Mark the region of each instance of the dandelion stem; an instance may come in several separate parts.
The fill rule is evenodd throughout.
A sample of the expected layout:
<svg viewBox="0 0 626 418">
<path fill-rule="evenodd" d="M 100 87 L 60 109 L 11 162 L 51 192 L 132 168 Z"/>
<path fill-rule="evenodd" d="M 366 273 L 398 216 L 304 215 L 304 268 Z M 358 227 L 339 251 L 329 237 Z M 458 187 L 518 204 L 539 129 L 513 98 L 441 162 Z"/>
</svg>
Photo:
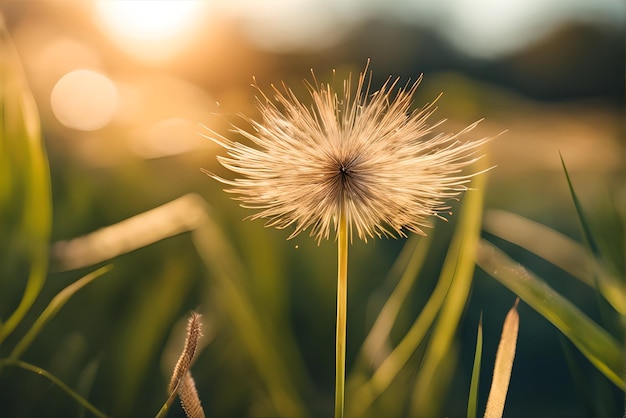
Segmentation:
<svg viewBox="0 0 626 418">
<path fill-rule="evenodd" d="M 343 418 L 344 413 L 345 373 L 346 339 L 347 295 L 347 270 L 348 250 L 347 221 L 344 208 L 342 208 L 339 218 L 338 245 L 338 269 L 337 304 L 336 337 L 336 380 L 335 403 L 335 418 Z"/>
</svg>

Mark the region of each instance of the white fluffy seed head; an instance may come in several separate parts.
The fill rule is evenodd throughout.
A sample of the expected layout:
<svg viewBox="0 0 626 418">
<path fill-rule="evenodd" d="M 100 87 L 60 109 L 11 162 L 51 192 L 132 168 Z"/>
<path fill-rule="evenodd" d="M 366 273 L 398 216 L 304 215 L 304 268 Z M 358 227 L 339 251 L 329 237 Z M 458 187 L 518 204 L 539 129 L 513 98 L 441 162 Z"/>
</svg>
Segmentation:
<svg viewBox="0 0 626 418">
<path fill-rule="evenodd" d="M 281 228 L 294 227 L 291 238 L 306 230 L 319 242 L 330 237 L 332 231 L 336 232 L 339 213 L 345 211 L 351 239 L 354 232 L 365 241 L 369 238 L 406 236 L 406 231 L 422 234 L 431 217 L 440 217 L 450 209 L 446 202 L 466 189 L 466 185 L 475 173 L 463 173 L 462 169 L 480 158 L 480 146 L 491 139 L 463 140 L 462 136 L 475 127 L 476 123 L 455 134 L 434 133 L 441 122 L 429 125 L 426 120 L 435 110 L 432 104 L 414 111 L 409 110 L 421 77 L 411 85 L 398 88 L 398 79 L 390 79 L 377 91 L 370 94 L 370 78 L 366 68 L 360 75 L 354 96 L 350 77 L 345 82 L 340 96 L 329 84 L 306 83 L 312 102 L 311 106 L 303 104 L 289 87 L 273 88 L 273 99 L 261 94 L 258 106 L 262 115 L 262 122 L 249 120 L 254 130 L 248 131 L 235 126 L 234 131 L 250 141 L 252 146 L 232 141 L 213 133 L 209 138 L 226 149 L 228 156 L 218 156 L 219 163 L 237 175 L 236 179 L 225 179 L 209 173 L 212 177 L 229 186 L 225 191 L 235 194 L 244 207 L 257 211 L 250 218 L 267 218 L 266 226 Z"/>
</svg>

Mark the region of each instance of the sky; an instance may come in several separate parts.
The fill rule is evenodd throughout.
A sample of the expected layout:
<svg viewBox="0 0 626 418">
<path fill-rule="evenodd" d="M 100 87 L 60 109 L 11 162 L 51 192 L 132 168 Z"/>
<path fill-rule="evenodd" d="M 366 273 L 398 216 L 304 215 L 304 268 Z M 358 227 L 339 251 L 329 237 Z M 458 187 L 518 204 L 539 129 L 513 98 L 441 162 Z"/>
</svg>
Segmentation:
<svg viewBox="0 0 626 418">
<path fill-rule="evenodd" d="M 141 1 L 95 0 L 96 11 L 107 26 L 128 40 L 145 37 L 159 40 L 159 50 L 167 49 L 165 41 L 180 31 L 192 32 L 193 27 L 205 24 L 213 17 L 227 17 L 239 20 L 249 38 L 261 48 L 277 52 L 323 49 L 339 41 L 355 24 L 374 17 L 394 19 L 432 29 L 461 51 L 476 57 L 493 58 L 512 52 L 543 36 L 560 23 L 569 20 L 596 24 L 622 27 L 626 17 L 626 3 L 622 0 L 388 0 L 227 0 Z"/>
<path fill-rule="evenodd" d="M 438 32 L 455 46 L 469 54 L 480 57 L 493 57 L 513 51 L 542 36 L 558 23 L 569 20 L 608 25 L 622 26 L 626 18 L 626 2 L 619 0 L 449 0 L 430 1 L 410 0 L 288 0 L 238 0 L 225 6 L 223 2 L 218 5 L 240 16 L 247 22 L 250 37 L 263 47 L 276 50 L 286 50 L 304 48 L 322 48 L 336 41 L 353 23 L 365 18 L 375 16 L 390 17 L 430 28 Z"/>
</svg>

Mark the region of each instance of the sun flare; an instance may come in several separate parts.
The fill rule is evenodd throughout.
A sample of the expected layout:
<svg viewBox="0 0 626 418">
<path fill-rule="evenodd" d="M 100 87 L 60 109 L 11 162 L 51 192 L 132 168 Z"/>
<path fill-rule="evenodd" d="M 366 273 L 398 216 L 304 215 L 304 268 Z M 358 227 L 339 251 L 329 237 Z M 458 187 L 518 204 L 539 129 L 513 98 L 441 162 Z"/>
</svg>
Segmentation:
<svg viewBox="0 0 626 418">
<path fill-rule="evenodd" d="M 207 3 L 203 1 L 159 1 L 151 0 L 135 1 L 99 0 L 96 4 L 96 12 L 105 29 L 122 48 L 127 50 L 137 57 L 152 60 L 160 60 L 170 56 L 183 47 L 206 10 Z"/>
</svg>

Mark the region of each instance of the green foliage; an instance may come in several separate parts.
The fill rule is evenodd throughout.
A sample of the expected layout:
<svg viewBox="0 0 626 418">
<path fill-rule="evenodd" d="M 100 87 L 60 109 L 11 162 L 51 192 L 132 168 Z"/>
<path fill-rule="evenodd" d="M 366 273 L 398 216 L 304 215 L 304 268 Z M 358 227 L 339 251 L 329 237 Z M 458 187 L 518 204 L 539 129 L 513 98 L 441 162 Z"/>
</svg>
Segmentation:
<svg viewBox="0 0 626 418">
<path fill-rule="evenodd" d="M 107 275 L 113 280 L 92 282 L 110 269 L 103 266 L 68 284 L 60 283 L 66 276 L 48 271 L 52 209 L 48 161 L 39 130 L 39 117 L 12 45 L 2 27 L 0 41 L 0 238 L 1 262 L 0 323 L 0 414 L 16 412 L 7 399 L 28 403 L 32 393 L 65 412 L 68 403 L 96 416 L 106 416 L 95 404 L 117 416 L 166 415 L 176 396 L 165 391 L 173 363 L 168 359 L 169 348 L 182 341 L 176 331 L 176 322 L 196 306 L 206 319 L 205 342 L 193 367 L 198 389 L 210 416 L 328 416 L 331 407 L 334 269 L 334 247 L 301 242 L 284 242 L 285 234 L 263 230 L 258 223 L 245 227 L 237 209 L 225 208 L 218 194 L 203 182 L 198 193 L 187 193 L 181 185 L 163 181 L 182 166 L 164 161 L 149 163 L 150 185 L 131 168 L 120 168 L 115 175 L 84 173 L 71 165 L 53 174 L 69 194 L 81 187 L 81 207 L 94 215 L 59 214 L 66 224 L 76 221 L 75 229 L 96 232 L 52 246 L 79 252 L 55 252 L 55 262 L 67 269 L 92 268 L 113 259 L 117 267 Z M 366 247 L 355 245 L 351 257 L 351 290 L 349 306 L 347 416 L 455 416 L 449 408 L 467 401 L 467 418 L 475 417 L 485 396 L 479 377 L 491 335 L 480 327 L 472 348 L 461 338 L 478 297 L 472 293 L 475 263 L 555 326 L 615 387 L 624 388 L 623 328 L 613 329 L 610 324 L 623 324 L 626 305 L 622 270 L 608 259 L 565 171 L 587 247 L 543 225 L 503 212 L 483 212 L 484 176 L 477 177 L 450 224 L 441 223 L 426 237 L 410 237 L 404 245 L 385 241 Z M 500 249 L 480 238 L 483 215 L 487 231 L 525 249 L 595 290 L 601 303 L 607 302 L 606 323 L 589 318 L 585 310 Z M 63 392 L 62 401 L 48 399 L 33 389 L 20 369 L 43 377 Z M 571 359 L 574 378 L 597 401 L 586 370 Z M 481 311 L 498 305 L 499 292 L 479 307 Z M 385 281 L 380 280 L 397 251 L 402 250 Z M 78 340 L 77 357 L 69 356 L 70 339 Z M 84 383 L 90 369 L 95 374 L 93 387 Z M 500 321 L 490 312 L 481 321 Z M 459 362 L 473 350 L 473 361 Z M 105 187 L 90 187 L 94 177 Z M 132 208 L 122 205 L 135 196 Z"/>
<path fill-rule="evenodd" d="M 45 283 L 48 269 L 48 253 L 52 212 L 50 178 L 47 156 L 42 142 L 36 106 L 21 69 L 17 55 L 2 21 L 0 19 L 0 220 L 3 233 L 0 239 L 0 251 L 3 255 L 2 264 L 2 277 L 15 281 L 21 280 L 19 276 L 13 274 L 24 266 L 28 272 L 24 293 L 18 305 L 6 320 L 0 322 L 0 345 L 23 322 L 26 315 L 38 297 Z M 8 358 L 0 360 L 0 379 L 4 366 L 14 366 L 43 376 L 59 387 L 85 408 L 97 416 L 105 416 L 90 403 L 48 371 L 19 359 L 44 327 L 77 291 L 107 271 L 109 267 L 104 267 L 73 283 L 57 294 L 13 348 Z"/>
<path fill-rule="evenodd" d="M 592 320 L 571 302 L 553 289 L 544 281 L 491 244 L 484 240 L 480 242 L 477 264 L 490 275 L 511 290 L 559 329 L 601 373 L 622 390 L 626 390 L 624 371 L 626 352 L 623 339 L 615 338 L 611 332 Z M 562 156 L 561 161 L 574 205 L 582 230 L 587 249 L 545 227 L 520 218 L 500 213 L 496 214 L 497 220 L 489 222 L 491 232 L 524 247 L 560 267 L 571 272 L 585 284 L 594 288 L 604 319 L 608 316 L 614 317 L 609 322 L 609 330 L 614 323 L 624 325 L 624 311 L 626 299 L 626 282 L 619 280 L 612 272 L 620 269 L 610 264 L 610 257 L 602 253 L 575 190 Z M 573 270 L 567 260 L 573 255 L 581 267 Z M 511 230 L 526 230 L 526 237 L 511 233 Z M 610 311 L 603 308 L 605 300 L 614 309 Z M 574 377 L 580 376 L 580 372 L 573 368 Z M 618 333 L 623 337 L 625 331 L 621 328 Z M 575 379 L 580 383 L 583 379 L 579 377 Z M 545 245 L 547 241 L 553 245 Z M 512 222 L 504 223 L 505 219 Z M 570 249 L 564 252 L 563 248 Z"/>
<path fill-rule="evenodd" d="M 414 391 L 412 404 L 407 406 L 412 409 L 411 416 L 427 416 L 435 414 L 442 406 L 440 402 L 442 395 L 449 383 L 450 376 L 442 373 L 453 350 L 453 342 L 461 315 L 464 309 L 471 285 L 474 263 L 474 252 L 479 235 L 482 216 L 482 192 L 485 178 L 479 177 L 476 182 L 479 187 L 466 195 L 460 213 L 460 218 L 447 254 L 436 286 L 426 304 L 410 328 L 385 359 L 371 371 L 371 376 L 364 381 L 362 377 L 353 378 L 353 387 L 349 391 L 347 409 L 350 416 L 373 416 L 384 412 L 371 407 L 374 402 L 390 385 L 424 342 L 425 348 L 420 368 L 414 383 Z M 366 341 L 384 341 L 388 336 L 391 329 L 383 330 L 383 326 L 391 327 L 396 321 L 401 303 L 408 293 L 410 285 L 414 284 L 430 242 L 425 240 L 423 245 L 417 245 L 403 275 L 379 315 Z M 376 356 L 377 347 L 367 347 L 370 356 Z M 424 339 L 429 330 L 431 334 L 425 343 Z M 356 369 L 355 373 L 365 373 Z"/>
<path fill-rule="evenodd" d="M 59 379 L 44 369 L 33 365 L 23 361 L 12 359 L 0 359 L 0 371 L 3 366 L 14 366 L 31 372 L 44 377 L 57 386 L 58 386 L 66 393 L 70 396 L 79 404 L 94 415 L 100 418 L 106 418 L 107 416 L 86 400 L 83 397 L 73 390 Z"/>
<path fill-rule="evenodd" d="M 597 243 L 588 220 L 584 213 L 582 205 L 576 193 L 566 166 L 562 156 L 560 156 L 563 169 L 580 224 L 582 228 L 584 241 L 586 244 L 588 251 L 585 258 L 589 260 L 594 285 L 615 310 L 623 316 L 626 316 L 626 282 L 620 283 L 618 279 L 605 267 L 609 257 L 604 257 Z"/>
<path fill-rule="evenodd" d="M 37 298 L 44 284 L 48 266 L 48 252 L 51 222 L 51 194 L 48 162 L 41 138 L 39 119 L 35 103 L 22 71 L 17 54 L 2 21 L 0 21 L 0 228 L 2 232 L 0 236 L 1 270 L 3 285 L 7 285 L 6 280 L 18 281 L 22 279 L 14 275 L 15 271 L 28 270 L 26 285 L 20 303 L 10 316 L 0 322 L 0 344 L 11 334 L 24 317 Z M 3 301 L 3 309 L 13 301 Z M 8 313 L 0 311 L 0 316 Z"/>
<path fill-rule="evenodd" d="M 523 300 L 536 310 L 552 323 L 572 341 L 595 366 L 613 382 L 620 387 L 625 386 L 622 375 L 624 354 L 624 350 L 612 336 L 596 323 L 591 320 L 574 305 L 552 289 L 544 282 L 508 257 L 502 251 L 485 241 L 481 241 L 477 264 L 493 277 L 509 288 Z"/>
<path fill-rule="evenodd" d="M 213 273 L 219 294 L 227 302 L 224 307 L 240 340 L 239 341 L 246 349 L 267 390 L 269 399 L 276 414 L 280 416 L 306 416 L 306 412 L 296 388 L 294 380 L 300 365 L 284 363 L 284 351 L 292 349 L 288 339 L 281 341 L 270 324 L 262 321 L 243 285 L 245 274 L 241 262 L 224 234 L 208 215 L 206 220 L 193 234 L 193 240 L 207 268 Z"/>
<path fill-rule="evenodd" d="M 423 363 L 419 370 L 414 389 L 412 408 L 412 416 L 428 416 L 437 415 L 441 405 L 434 404 L 433 399 L 443 399 L 446 388 L 449 384 L 450 377 L 441 372 L 448 353 L 452 350 L 453 344 L 458 327 L 470 293 L 475 263 L 476 250 L 481 228 L 484 187 L 486 182 L 484 176 L 479 176 L 474 182 L 477 188 L 465 196 L 459 222 L 449 250 L 441 272 L 440 281 L 450 281 L 450 286 L 424 355 Z"/>
<path fill-rule="evenodd" d="M 471 382 L 469 392 L 467 412 L 467 418 L 476 418 L 478 405 L 478 388 L 480 376 L 480 369 L 482 354 L 482 346 L 483 342 L 482 329 L 482 314 L 481 316 L 478 327 L 474 360 L 473 365 Z"/>
<path fill-rule="evenodd" d="M 111 269 L 111 265 L 100 268 L 71 284 L 57 294 L 39 316 L 20 341 L 16 344 L 9 357 L 10 360 L 16 360 L 20 357 L 46 325 L 66 303 L 76 292 Z"/>
</svg>

